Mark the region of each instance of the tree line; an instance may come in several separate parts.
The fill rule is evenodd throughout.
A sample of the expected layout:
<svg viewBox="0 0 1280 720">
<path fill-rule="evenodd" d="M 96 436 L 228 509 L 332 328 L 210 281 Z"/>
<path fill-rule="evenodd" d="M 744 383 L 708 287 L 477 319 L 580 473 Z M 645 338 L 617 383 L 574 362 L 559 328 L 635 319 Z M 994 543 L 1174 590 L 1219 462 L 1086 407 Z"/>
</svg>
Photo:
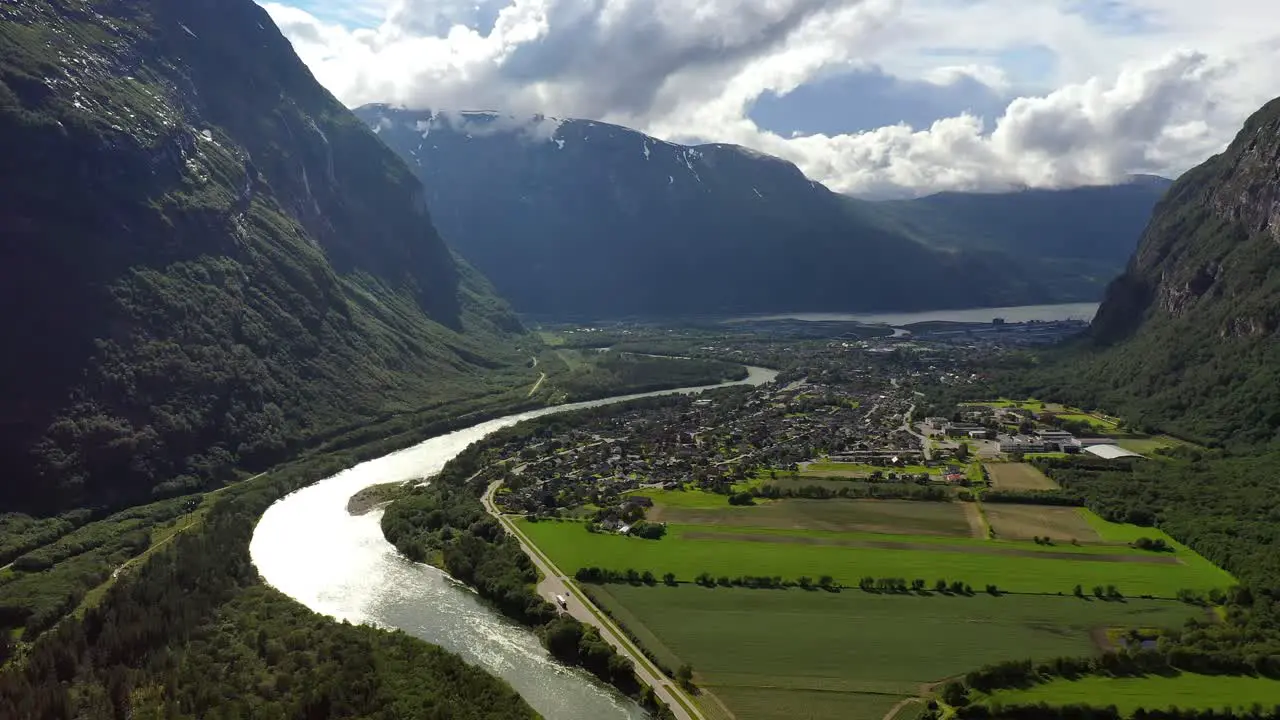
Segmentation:
<svg viewBox="0 0 1280 720">
<path fill-rule="evenodd" d="M 792 579 L 780 576 L 726 575 L 717 576 L 705 571 L 698 574 L 692 583 L 706 588 L 731 587 L 754 589 L 782 589 L 825 590 L 835 592 L 853 588 L 839 583 L 830 574 L 816 577 L 802 576 Z M 903 578 L 867 576 L 859 579 L 857 588 L 867 593 L 910 594 L 934 594 L 972 596 L 976 594 L 972 585 L 958 580 L 938 579 L 931 584 L 922 579 L 908 580 Z M 575 573 L 575 579 L 581 583 L 602 584 L 626 584 L 655 586 L 660 579 L 652 570 L 615 570 L 592 566 L 579 568 Z M 661 575 L 661 582 L 668 586 L 676 586 L 682 583 L 672 571 Z M 995 584 L 987 584 L 982 591 L 994 596 L 1004 594 Z"/>
</svg>

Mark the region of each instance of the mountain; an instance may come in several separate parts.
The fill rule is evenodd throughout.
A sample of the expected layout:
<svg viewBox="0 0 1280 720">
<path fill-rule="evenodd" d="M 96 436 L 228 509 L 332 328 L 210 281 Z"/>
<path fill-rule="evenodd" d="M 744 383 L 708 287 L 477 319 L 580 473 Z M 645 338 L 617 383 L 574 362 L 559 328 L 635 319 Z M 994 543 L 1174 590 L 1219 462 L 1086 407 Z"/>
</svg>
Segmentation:
<svg viewBox="0 0 1280 720">
<path fill-rule="evenodd" d="M 1280 244 L 1280 100 L 1273 101 L 1254 114 L 1226 150 L 1178 179 L 1158 206 L 1125 272 L 1110 285 L 1091 327 L 1095 348 L 1072 371 L 1079 383 L 1063 379 L 1062 386 L 1082 388 L 1099 404 L 1201 442 L 1234 446 L 1259 446 L 1280 441 Z"/>
<path fill-rule="evenodd" d="M 1100 294 L 1101 284 L 1038 278 L 1039 264 L 1017 254 L 979 249 L 932 248 L 910 237 L 866 202 L 852 208 L 847 199 L 806 178 L 794 164 L 741 147 L 721 144 L 686 146 L 668 143 L 619 126 L 590 121 L 516 117 L 485 112 L 430 112 L 371 105 L 355 110 L 391 148 L 407 160 L 427 189 L 428 202 L 443 237 L 488 277 L 518 311 L 536 315 L 586 318 L 792 311 L 820 311 L 970 307 L 1090 299 Z"/>
<path fill-rule="evenodd" d="M 1156 176 L 1137 175 L 1120 184 L 1055 190 L 1029 189 L 1013 192 L 989 193 L 944 192 L 917 199 L 879 202 L 874 207 L 889 217 L 894 228 L 927 245 L 944 248 L 998 252 L 1033 259 L 1042 265 L 1041 275 L 1073 277 L 1096 286 L 1099 297 L 1108 282 L 1123 270 L 1155 208 L 1173 181 Z"/>
<path fill-rule="evenodd" d="M 526 341 L 520 323 L 482 277 L 453 255 L 432 227 L 422 186 L 396 156 L 316 82 L 260 6 L 241 0 L 25 0 L 0 7 L 0 228 L 0 307 L 5 307 L 7 338 L 0 364 L 0 463 L 5 469 L 0 508 L 45 510 L 80 505 L 118 505 L 199 489 L 231 477 L 232 467 L 263 468 L 297 451 L 305 440 L 424 404 L 491 391 L 494 372 L 527 359 L 514 345 Z"/>
</svg>

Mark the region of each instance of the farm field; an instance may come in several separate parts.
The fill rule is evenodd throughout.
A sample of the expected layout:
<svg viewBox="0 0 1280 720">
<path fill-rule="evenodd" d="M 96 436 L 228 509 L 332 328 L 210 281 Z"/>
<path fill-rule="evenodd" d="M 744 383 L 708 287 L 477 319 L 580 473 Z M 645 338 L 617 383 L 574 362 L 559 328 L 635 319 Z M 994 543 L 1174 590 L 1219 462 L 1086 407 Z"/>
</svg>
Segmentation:
<svg viewBox="0 0 1280 720">
<path fill-rule="evenodd" d="M 998 537 L 1009 539 L 1030 539 L 1037 536 L 1047 536 L 1060 543 L 1068 543 L 1073 539 L 1083 543 L 1102 541 L 1098 531 L 1081 515 L 1080 508 L 1042 505 L 1027 505 L 991 502 L 983 505 L 988 521 Z"/>
<path fill-rule="evenodd" d="M 969 406 L 982 406 L 998 408 L 1008 408 L 1029 410 L 1037 413 L 1046 409 L 1046 403 L 1034 399 L 1024 400 L 1013 400 L 1006 398 L 1000 399 L 991 401 L 969 402 L 962 404 Z"/>
<path fill-rule="evenodd" d="M 1176 706 L 1180 708 L 1219 709 L 1229 707 L 1248 710 L 1255 702 L 1267 708 L 1280 704 L 1280 681 L 1260 677 L 1212 676 L 1184 673 L 1172 677 L 1152 676 L 1137 678 L 1113 678 L 1089 677 L 1074 681 L 1060 680 L 1025 689 L 998 691 L 989 699 L 1007 705 L 1045 702 L 1055 705 L 1086 703 L 1097 705 L 1114 705 L 1123 713 L 1131 713 L 1139 708 L 1160 709 Z"/>
<path fill-rule="evenodd" d="M 754 506 L 731 506 L 722 498 L 722 503 L 714 508 L 688 507 L 665 507 L 649 514 L 650 519 L 676 524 L 830 531 L 836 532 L 851 531 L 892 534 L 969 536 L 971 529 L 963 508 L 959 503 L 897 500 L 852 500 L 838 499 L 824 500 L 790 499 L 762 502 Z"/>
<path fill-rule="evenodd" d="M 925 537 L 893 542 L 896 536 L 776 531 L 670 524 L 666 538 L 654 541 L 606 534 L 588 534 L 581 523 L 531 522 L 520 520 L 521 529 L 568 575 L 583 567 L 650 570 L 659 575 L 671 571 L 679 580 L 690 581 L 705 571 L 715 576 L 763 575 L 789 577 L 831 575 L 838 583 L 854 587 L 863 576 L 959 580 L 980 588 L 993 583 L 1003 590 L 1021 593 L 1069 593 L 1073 587 L 1115 584 L 1127 596 L 1173 597 L 1181 588 L 1206 589 L 1232 585 L 1232 577 L 1189 551 L 1159 555 L 1115 547 L 1107 554 L 1068 547 L 1045 548 L 1029 543 L 990 543 L 962 538 L 937 538 L 935 543 L 921 542 Z"/>
<path fill-rule="evenodd" d="M 902 700 L 903 696 L 871 693 L 852 693 L 784 688 L 725 686 L 712 689 L 713 694 L 741 720 L 795 720 L 799 718 L 816 720 L 820 718 L 859 720 L 880 720 Z"/>
<path fill-rule="evenodd" d="M 630 492 L 628 495 L 651 498 L 657 506 L 673 508 L 714 509 L 730 508 L 727 497 L 719 494 L 706 492 L 701 490 L 678 490 L 670 491 L 659 489 L 643 489 Z"/>
<path fill-rule="evenodd" d="M 1095 431 L 1104 432 L 1113 432 L 1117 427 L 1117 423 L 1111 420 L 1093 414 L 1077 411 L 1072 412 L 1056 413 L 1057 417 L 1065 421 L 1080 422 L 1086 423 L 1092 427 Z"/>
<path fill-rule="evenodd" d="M 985 466 L 989 474 L 993 488 L 999 490 L 1051 490 L 1058 489 L 1058 484 L 1048 477 L 1036 467 L 1027 463 L 986 463 Z"/>
<path fill-rule="evenodd" d="M 853 591 L 756 590 L 723 588 L 611 585 L 590 587 L 592 594 L 646 643 L 657 642 L 664 663 L 688 662 L 695 668 L 696 678 L 743 720 L 784 717 L 878 719 L 900 699 L 921 693 L 922 685 L 953 676 L 983 664 L 1013 657 L 1044 658 L 1097 652 L 1089 633 L 1099 626 L 1136 624 L 1177 627 L 1200 611 L 1193 607 L 1168 601 L 1092 602 L 1069 597 L 1013 596 L 996 597 L 886 596 Z"/>
<path fill-rule="evenodd" d="M 1176 447 L 1186 443 L 1164 435 L 1152 437 L 1124 437 L 1116 439 L 1116 444 L 1124 449 L 1148 456 L 1161 449 Z"/>
</svg>

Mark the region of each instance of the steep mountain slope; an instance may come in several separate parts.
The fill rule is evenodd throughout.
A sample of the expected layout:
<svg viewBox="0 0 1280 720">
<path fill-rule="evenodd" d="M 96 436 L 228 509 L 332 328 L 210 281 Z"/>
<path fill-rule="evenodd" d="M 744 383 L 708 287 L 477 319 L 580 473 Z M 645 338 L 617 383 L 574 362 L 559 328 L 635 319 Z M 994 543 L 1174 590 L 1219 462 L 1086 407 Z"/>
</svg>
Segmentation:
<svg viewBox="0 0 1280 720">
<path fill-rule="evenodd" d="M 1078 379 L 1063 378 L 1061 387 L 1092 394 L 1098 403 L 1205 442 L 1254 446 L 1280 440 L 1280 245 L 1280 103 L 1277 99 L 1251 117 L 1226 151 L 1180 177 L 1160 204 L 1124 274 L 1112 283 L 1093 323 L 1093 337 L 1105 350 L 1088 354 L 1077 370 Z"/>
<path fill-rule="evenodd" d="M 999 193 L 941 193 L 917 199 L 875 203 L 874 208 L 884 213 L 898 230 L 928 245 L 965 250 L 984 250 L 1019 256 L 1041 263 L 1044 275 L 1073 276 L 1096 284 L 1100 295 L 1106 284 L 1123 270 L 1151 216 L 1151 212 L 1173 181 L 1154 176 L 1135 176 L 1118 185 L 1084 187 L 1061 190 L 1027 190 Z"/>
<path fill-rule="evenodd" d="M 1082 298 L 1080 292 L 1038 280 L 1022 259 L 994 252 L 937 250 L 915 242 L 875 213 L 851 212 L 846 200 L 807 178 L 791 163 L 735 146 L 714 144 L 690 147 L 666 143 L 622 127 L 583 120 L 521 119 L 489 113 L 436 113 L 370 105 L 355 112 L 415 169 L 427 189 L 431 209 L 444 238 L 481 270 L 520 312 L 560 316 L 601 317 L 812 310 L 907 309 L 985 306 Z"/>
<path fill-rule="evenodd" d="M 226 477 L 233 466 L 262 467 L 295 450 L 305 438 L 427 402 L 486 391 L 491 368 L 516 367 L 523 329 L 485 280 L 454 257 L 432 228 L 421 186 L 399 159 L 315 81 L 263 10 L 247 0 L 27 0 L 0 6 L 0 228 L 0 298 L 8 323 L 0 374 L 0 462 L 5 468 L 0 507 L 47 509 L 83 504 L 122 504 L 197 488 Z"/>
</svg>

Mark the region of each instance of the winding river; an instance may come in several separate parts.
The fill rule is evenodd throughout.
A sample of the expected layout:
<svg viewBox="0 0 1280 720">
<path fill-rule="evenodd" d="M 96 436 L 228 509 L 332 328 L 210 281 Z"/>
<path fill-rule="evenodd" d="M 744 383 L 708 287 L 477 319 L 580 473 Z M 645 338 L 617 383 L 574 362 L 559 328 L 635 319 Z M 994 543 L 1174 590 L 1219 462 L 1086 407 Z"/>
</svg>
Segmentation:
<svg viewBox="0 0 1280 720">
<path fill-rule="evenodd" d="M 346 508 L 349 497 L 367 486 L 395 481 L 407 481 L 432 475 L 472 443 L 497 430 L 539 416 L 654 396 L 695 392 L 733 385 L 760 385 L 774 380 L 778 372 L 750 366 L 748 378 L 737 382 L 632 395 L 539 409 L 496 419 L 427 440 L 419 445 L 364 463 L 291 494 L 272 505 L 257 524 L 250 547 L 252 561 L 266 582 L 313 610 L 341 620 L 398 629 L 452 651 L 508 681 L 546 720 L 636 720 L 648 716 L 639 706 L 579 670 L 568 668 L 551 659 L 531 631 L 506 619 L 483 604 L 474 593 L 436 568 L 407 561 L 383 537 L 380 526 L 381 510 L 351 517 Z"/>
</svg>

